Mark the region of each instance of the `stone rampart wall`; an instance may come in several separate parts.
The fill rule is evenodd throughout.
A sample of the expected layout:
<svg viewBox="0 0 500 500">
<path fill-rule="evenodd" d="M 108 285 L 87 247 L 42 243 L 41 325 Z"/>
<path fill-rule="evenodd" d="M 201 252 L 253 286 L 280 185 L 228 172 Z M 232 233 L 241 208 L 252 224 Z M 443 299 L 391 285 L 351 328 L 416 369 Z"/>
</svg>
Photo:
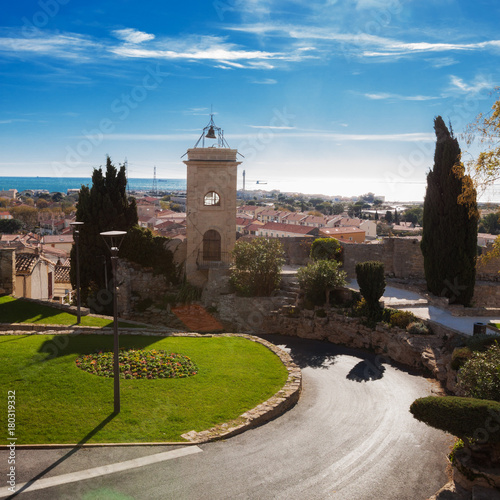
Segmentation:
<svg viewBox="0 0 500 500">
<path fill-rule="evenodd" d="M 15 295 L 15 260 L 16 258 L 14 249 L 0 249 L 0 294 Z"/>
<path fill-rule="evenodd" d="M 424 278 L 424 274 L 423 257 L 420 248 L 419 241 L 415 238 L 386 238 L 379 244 L 353 244 L 341 242 L 344 248 L 344 268 L 347 272 L 350 279 L 355 277 L 355 269 L 356 263 L 371 260 L 376 260 L 384 263 L 386 274 L 398 278 L 416 278 L 420 279 Z"/>
<path fill-rule="evenodd" d="M 172 288 L 163 274 L 154 275 L 152 271 L 144 268 L 139 265 L 123 259 L 119 259 L 117 269 L 119 287 L 118 298 L 118 314 L 122 317 L 126 318 L 138 301 L 149 298 L 155 300 L 160 298 Z"/>
</svg>

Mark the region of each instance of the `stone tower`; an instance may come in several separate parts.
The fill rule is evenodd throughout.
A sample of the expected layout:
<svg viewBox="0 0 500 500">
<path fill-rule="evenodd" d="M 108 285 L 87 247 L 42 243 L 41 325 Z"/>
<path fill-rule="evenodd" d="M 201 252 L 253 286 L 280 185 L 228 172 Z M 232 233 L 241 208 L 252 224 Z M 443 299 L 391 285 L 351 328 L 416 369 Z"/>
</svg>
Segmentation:
<svg viewBox="0 0 500 500">
<path fill-rule="evenodd" d="M 229 269 L 230 255 L 236 241 L 236 206 L 237 184 L 237 167 L 241 162 L 237 161 L 237 150 L 230 148 L 224 139 L 222 130 L 214 125 L 212 114 L 211 119 L 194 148 L 188 149 L 185 163 L 187 167 L 187 197 L 186 201 L 187 243 L 186 274 L 187 280 L 195 286 L 204 286 L 213 270 Z M 213 144 L 205 146 L 205 139 L 210 139 Z"/>
</svg>

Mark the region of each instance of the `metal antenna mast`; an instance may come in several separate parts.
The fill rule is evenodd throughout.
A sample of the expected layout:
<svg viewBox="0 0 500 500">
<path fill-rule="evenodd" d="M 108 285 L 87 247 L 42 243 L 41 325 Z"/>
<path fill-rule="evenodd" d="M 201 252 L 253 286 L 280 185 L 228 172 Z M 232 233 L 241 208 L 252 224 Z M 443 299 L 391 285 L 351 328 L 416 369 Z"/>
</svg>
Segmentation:
<svg viewBox="0 0 500 500">
<path fill-rule="evenodd" d="M 157 186 L 156 170 L 156 166 L 154 166 L 154 174 L 153 181 L 152 192 L 155 196 L 156 195 L 158 191 Z"/>
</svg>

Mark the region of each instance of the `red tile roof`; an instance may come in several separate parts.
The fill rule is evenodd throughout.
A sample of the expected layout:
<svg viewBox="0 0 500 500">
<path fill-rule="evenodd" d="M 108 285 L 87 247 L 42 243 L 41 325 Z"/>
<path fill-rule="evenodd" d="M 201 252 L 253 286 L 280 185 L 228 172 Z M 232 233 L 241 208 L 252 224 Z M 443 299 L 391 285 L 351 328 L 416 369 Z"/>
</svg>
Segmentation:
<svg viewBox="0 0 500 500">
<path fill-rule="evenodd" d="M 269 222 L 265 224 L 259 229 L 264 230 L 275 231 L 292 233 L 301 234 L 306 234 L 317 229 L 309 226 L 305 226 L 273 222 Z"/>
<path fill-rule="evenodd" d="M 16 274 L 31 274 L 34 268 L 39 260 L 39 256 L 35 254 L 24 254 L 18 253 L 20 254 L 16 254 Z"/>
</svg>

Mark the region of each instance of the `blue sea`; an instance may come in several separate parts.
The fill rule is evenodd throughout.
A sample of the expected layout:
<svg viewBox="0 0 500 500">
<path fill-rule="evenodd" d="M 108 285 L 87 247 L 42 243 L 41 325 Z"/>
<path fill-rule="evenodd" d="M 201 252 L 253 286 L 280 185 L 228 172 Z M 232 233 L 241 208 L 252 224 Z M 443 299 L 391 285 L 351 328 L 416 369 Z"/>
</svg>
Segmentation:
<svg viewBox="0 0 500 500">
<path fill-rule="evenodd" d="M 58 177 L 0 177 L 0 190 L 16 189 L 19 192 L 26 190 L 46 190 L 49 192 L 59 192 L 66 193 L 68 189 L 80 189 L 82 185 L 86 185 L 91 186 L 91 178 L 77 177 L 70 177 L 66 178 Z M 186 179 L 157 179 L 157 192 L 169 191 L 186 191 Z M 153 180 L 150 178 L 129 178 L 127 188 L 131 191 L 152 191 L 153 187 Z"/>
</svg>

